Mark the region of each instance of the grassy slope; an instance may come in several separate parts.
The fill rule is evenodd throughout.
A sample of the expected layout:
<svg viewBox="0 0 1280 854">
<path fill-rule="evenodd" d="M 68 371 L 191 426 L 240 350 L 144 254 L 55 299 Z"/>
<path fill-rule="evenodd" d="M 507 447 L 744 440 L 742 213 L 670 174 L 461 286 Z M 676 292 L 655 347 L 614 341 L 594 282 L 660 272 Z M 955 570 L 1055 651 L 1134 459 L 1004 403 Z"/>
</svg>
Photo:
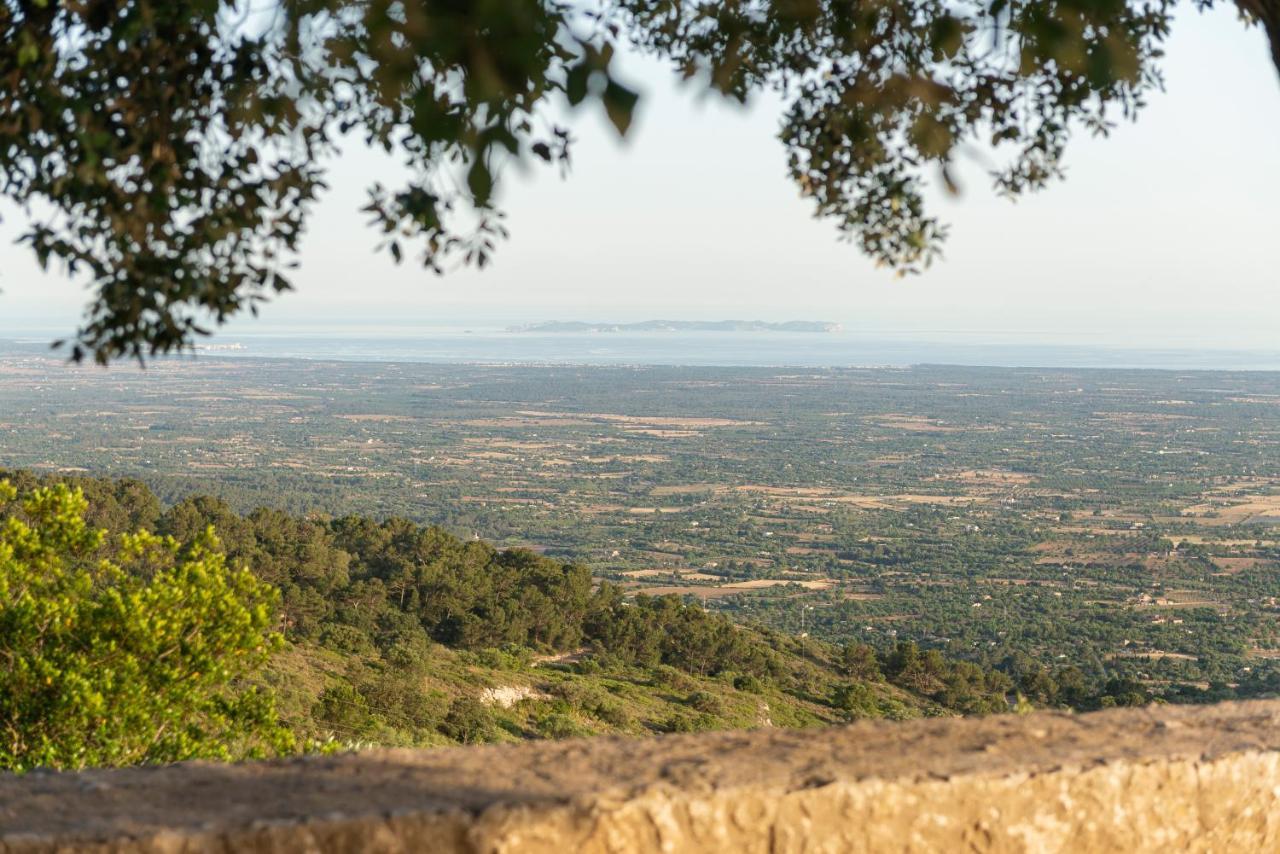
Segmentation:
<svg viewBox="0 0 1280 854">
<path fill-rule="evenodd" d="M 935 704 L 881 681 L 864 683 L 868 700 L 852 713 L 831 707 L 829 694 L 835 685 L 847 682 L 828 663 L 788 653 L 798 683 L 789 690 L 749 680 L 735 687 L 733 676 L 697 677 L 670 667 L 640 668 L 617 666 L 591 658 L 574 661 L 538 661 L 528 654 L 486 650 L 473 654 L 436 645 L 410 678 L 401 670 L 376 657 L 340 653 L 314 645 L 294 645 L 276 658 L 263 679 L 275 690 L 282 714 L 301 735 L 347 743 L 418 746 L 454 743 L 460 737 L 444 722 L 460 697 L 480 701 L 486 717 L 478 726 L 480 740 L 499 741 L 605 734 L 645 735 L 664 732 L 775 726 L 812 728 L 859 717 L 909 718 L 951 714 Z M 328 713 L 318 708 L 322 692 L 333 687 L 360 686 L 362 699 L 331 698 Z M 402 689 L 389 699 L 367 687 L 380 681 L 415 687 L 417 693 L 406 702 Z M 350 711 L 350 717 L 336 717 L 333 709 Z"/>
</svg>

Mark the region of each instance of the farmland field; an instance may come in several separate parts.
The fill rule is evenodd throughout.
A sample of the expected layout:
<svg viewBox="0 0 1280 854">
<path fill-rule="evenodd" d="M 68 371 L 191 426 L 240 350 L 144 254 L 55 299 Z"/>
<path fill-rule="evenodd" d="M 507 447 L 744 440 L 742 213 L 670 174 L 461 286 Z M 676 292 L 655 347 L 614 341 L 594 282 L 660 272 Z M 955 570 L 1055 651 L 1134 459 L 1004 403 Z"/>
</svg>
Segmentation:
<svg viewBox="0 0 1280 854">
<path fill-rule="evenodd" d="M 478 366 L 215 358 L 155 362 L 146 369 L 74 370 L 38 354 L 0 357 L 0 466 L 44 472 L 138 477 L 169 501 L 194 493 L 218 495 L 241 511 L 263 504 L 300 513 L 397 515 L 581 563 L 633 592 L 688 594 L 708 607 L 791 631 L 885 646 L 906 637 L 984 663 L 1074 664 L 1096 679 L 1130 677 L 1171 698 L 1194 699 L 1269 692 L 1275 687 L 1280 556 L 1280 374 L 991 368 L 829 369 Z"/>
</svg>

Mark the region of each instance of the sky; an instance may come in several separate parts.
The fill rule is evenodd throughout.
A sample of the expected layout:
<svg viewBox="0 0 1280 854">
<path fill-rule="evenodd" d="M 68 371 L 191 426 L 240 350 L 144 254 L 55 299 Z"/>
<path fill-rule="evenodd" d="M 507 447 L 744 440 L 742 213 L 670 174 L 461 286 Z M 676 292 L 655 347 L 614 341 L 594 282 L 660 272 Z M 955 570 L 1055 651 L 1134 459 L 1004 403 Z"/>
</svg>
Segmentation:
<svg viewBox="0 0 1280 854">
<path fill-rule="evenodd" d="M 764 97 L 743 108 L 683 89 L 666 68 L 631 57 L 623 69 L 645 96 L 631 134 L 621 143 L 600 115 L 590 111 L 569 116 L 577 141 L 569 177 L 547 168 L 507 177 L 501 198 L 512 234 L 485 272 L 463 269 L 441 278 L 373 252 L 377 239 L 358 210 L 371 179 L 394 180 L 396 167 L 372 153 L 352 147 L 333 165 L 330 194 L 319 205 L 302 248 L 297 292 L 277 298 L 258 318 L 234 322 L 234 333 L 356 325 L 371 328 L 490 324 L 546 319 L 744 318 L 834 320 L 853 330 L 1070 343 L 1198 348 L 1280 348 L 1280 228 L 1280 84 L 1259 30 L 1246 30 L 1228 6 L 1205 15 L 1184 7 L 1166 49 L 1166 92 L 1154 94 L 1137 124 L 1119 126 L 1107 140 L 1078 136 L 1067 155 L 1068 180 L 1014 203 L 995 197 L 977 164 L 962 168 L 962 197 L 935 196 L 934 207 L 952 226 L 944 260 L 922 276 L 900 279 L 871 265 L 826 222 L 817 220 L 786 175 L 783 146 L 775 139 L 780 105 Z M 86 296 L 77 283 L 39 271 L 25 249 L 12 245 L 21 224 L 13 209 L 0 208 L 0 333 L 72 333 Z"/>
</svg>

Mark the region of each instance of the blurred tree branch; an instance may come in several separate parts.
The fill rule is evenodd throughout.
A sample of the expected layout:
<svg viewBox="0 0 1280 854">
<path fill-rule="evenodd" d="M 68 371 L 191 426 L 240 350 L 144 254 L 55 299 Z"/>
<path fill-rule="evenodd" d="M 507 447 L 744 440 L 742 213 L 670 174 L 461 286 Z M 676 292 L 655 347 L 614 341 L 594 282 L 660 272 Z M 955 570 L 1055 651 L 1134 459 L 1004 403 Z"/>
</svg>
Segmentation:
<svg viewBox="0 0 1280 854">
<path fill-rule="evenodd" d="M 769 88 L 788 102 L 780 133 L 792 178 L 817 211 L 874 260 L 903 274 L 918 272 L 939 257 L 947 228 L 926 209 L 924 186 L 935 177 L 952 192 L 957 153 L 975 146 L 995 152 L 994 186 L 1008 196 L 1038 189 L 1061 175 L 1061 157 L 1073 133 L 1106 134 L 1117 119 L 1136 116 L 1148 91 L 1161 85 L 1159 66 L 1174 0 L 593 0 L 276 0 L 260 6 L 225 0 L 0 0 L 0 191 L 24 211 L 28 225 L 19 237 L 41 263 L 87 278 L 94 296 L 70 347 L 72 358 L 144 357 L 187 347 L 213 326 L 291 287 L 299 242 L 339 142 L 349 137 L 398 157 L 412 176 L 403 187 L 371 186 L 365 212 L 397 263 L 410 254 L 438 274 L 460 263 L 485 267 L 506 231 L 495 194 L 504 165 L 523 160 L 568 166 L 573 137 L 548 117 L 557 103 L 601 108 L 620 134 L 628 133 L 639 97 L 615 72 L 616 51 L 634 48 L 660 58 L 689 80 L 737 101 Z M 1264 26 L 1280 69 L 1280 0 L 1237 0 L 1246 21 Z"/>
</svg>

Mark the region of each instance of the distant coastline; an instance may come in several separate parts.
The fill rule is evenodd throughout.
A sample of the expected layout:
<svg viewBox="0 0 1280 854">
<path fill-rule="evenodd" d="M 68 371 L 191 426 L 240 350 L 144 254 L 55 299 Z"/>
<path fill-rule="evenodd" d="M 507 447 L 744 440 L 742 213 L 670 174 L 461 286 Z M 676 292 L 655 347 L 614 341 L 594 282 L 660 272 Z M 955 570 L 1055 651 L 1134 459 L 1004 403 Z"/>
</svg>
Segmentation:
<svg viewBox="0 0 1280 854">
<path fill-rule="evenodd" d="M 796 321 L 774 322 L 733 320 L 713 321 L 687 321 L 649 320 L 629 323 L 600 323 L 577 321 L 549 321 L 508 327 L 507 332 L 570 333 L 668 332 L 685 331 L 714 332 L 779 332 L 802 333 L 836 333 L 842 330 L 840 323 L 817 321 Z"/>
</svg>

